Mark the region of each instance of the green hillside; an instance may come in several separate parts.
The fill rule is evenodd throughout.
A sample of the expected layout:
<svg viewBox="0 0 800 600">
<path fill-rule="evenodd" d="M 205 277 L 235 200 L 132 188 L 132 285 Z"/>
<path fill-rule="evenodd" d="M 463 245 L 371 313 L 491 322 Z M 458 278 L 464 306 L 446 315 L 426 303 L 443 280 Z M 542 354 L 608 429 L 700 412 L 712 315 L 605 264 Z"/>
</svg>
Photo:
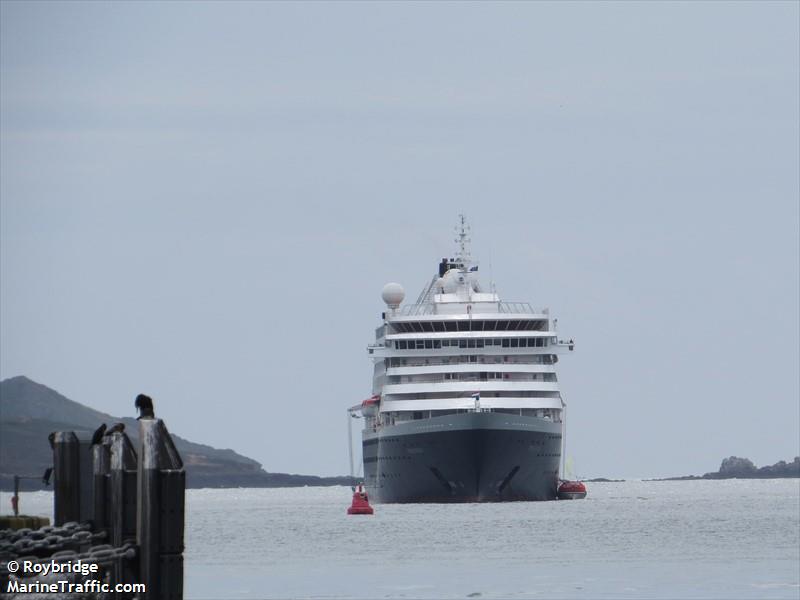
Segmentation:
<svg viewBox="0 0 800 600">
<path fill-rule="evenodd" d="M 102 423 L 109 425 L 120 421 L 125 423 L 127 432 L 136 447 L 138 440 L 138 422 L 132 418 L 120 418 L 106 414 L 69 399 L 55 391 L 24 376 L 19 376 L 0 381 L 0 490 L 11 490 L 13 475 L 41 475 L 52 463 L 52 454 L 47 438 L 50 432 L 61 430 L 80 430 L 93 431 Z M 257 461 L 238 454 L 230 449 L 219 449 L 189 441 L 173 435 L 176 446 L 185 463 L 188 487 L 284 487 L 310 485 L 350 485 L 349 477 L 322 477 L 266 472 Z M 25 489 L 39 489 L 43 487 L 38 481 L 26 480 Z"/>
</svg>

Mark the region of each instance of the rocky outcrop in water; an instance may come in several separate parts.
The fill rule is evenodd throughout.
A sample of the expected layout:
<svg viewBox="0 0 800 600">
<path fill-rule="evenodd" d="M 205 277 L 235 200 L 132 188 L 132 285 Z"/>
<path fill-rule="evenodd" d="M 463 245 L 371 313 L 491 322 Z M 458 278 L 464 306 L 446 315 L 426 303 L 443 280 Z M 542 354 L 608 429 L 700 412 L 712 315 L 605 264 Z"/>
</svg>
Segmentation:
<svg viewBox="0 0 800 600">
<path fill-rule="evenodd" d="M 800 457 L 795 457 L 792 462 L 780 461 L 770 466 L 756 467 L 750 459 L 733 456 L 723 459 L 718 471 L 706 473 L 701 476 L 694 475 L 656 479 L 655 481 L 704 480 L 739 479 L 760 479 L 783 478 L 795 478 L 800 477 Z"/>
<path fill-rule="evenodd" d="M 741 479 L 756 478 L 783 478 L 800 477 L 800 457 L 795 457 L 793 461 L 789 463 L 783 460 L 776 463 L 774 465 L 757 468 L 750 459 L 733 456 L 723 459 L 719 471 L 704 474 L 702 479 L 724 479 L 737 478 Z"/>
<path fill-rule="evenodd" d="M 752 461 L 746 458 L 741 458 L 733 456 L 723 459 L 723 460 L 717 473 L 709 473 L 705 475 L 716 475 L 722 478 L 729 478 L 738 477 L 745 478 L 754 475 L 758 470 Z"/>
</svg>

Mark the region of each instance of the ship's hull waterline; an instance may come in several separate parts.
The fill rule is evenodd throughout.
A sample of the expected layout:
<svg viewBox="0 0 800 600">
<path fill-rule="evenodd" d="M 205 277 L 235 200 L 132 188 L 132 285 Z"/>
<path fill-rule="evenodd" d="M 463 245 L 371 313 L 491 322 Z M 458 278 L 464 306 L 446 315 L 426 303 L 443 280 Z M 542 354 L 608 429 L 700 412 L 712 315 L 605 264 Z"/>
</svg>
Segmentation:
<svg viewBox="0 0 800 600">
<path fill-rule="evenodd" d="M 561 451 L 561 425 L 534 417 L 492 412 L 469 412 L 395 424 L 364 435 L 363 448 L 365 483 L 371 499 L 381 503 L 534 501 L 556 499 Z"/>
</svg>

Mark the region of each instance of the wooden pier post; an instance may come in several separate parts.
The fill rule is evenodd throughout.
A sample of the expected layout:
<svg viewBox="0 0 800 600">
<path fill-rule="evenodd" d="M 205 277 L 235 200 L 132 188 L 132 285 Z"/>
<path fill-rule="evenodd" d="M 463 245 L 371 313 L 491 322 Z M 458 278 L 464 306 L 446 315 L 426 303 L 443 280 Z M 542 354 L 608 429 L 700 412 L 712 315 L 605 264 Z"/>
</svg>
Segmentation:
<svg viewBox="0 0 800 600">
<path fill-rule="evenodd" d="M 127 541 L 136 541 L 137 458 L 134 447 L 126 433 L 116 432 L 111 435 L 110 450 L 110 476 L 108 514 L 110 544 L 115 547 L 122 547 Z M 130 561 L 120 560 L 115 562 L 113 569 L 113 580 L 118 583 L 129 583 L 138 581 L 136 571 Z"/>
<path fill-rule="evenodd" d="M 79 512 L 77 521 L 81 522 L 94 521 L 93 474 L 93 458 L 92 431 L 73 431 L 78 441 L 79 479 L 78 485 L 79 489 Z"/>
<path fill-rule="evenodd" d="M 79 440 L 73 431 L 67 432 L 55 432 L 53 440 L 54 466 L 54 525 L 59 526 L 67 522 L 80 520 L 80 477 Z"/>
<path fill-rule="evenodd" d="M 140 445 L 137 486 L 137 539 L 140 556 L 140 581 L 146 585 L 146 592 L 141 596 L 143 600 L 181 600 L 183 596 L 183 571 L 185 483 L 185 474 L 182 461 L 162 420 L 143 417 L 140 422 Z"/>
<path fill-rule="evenodd" d="M 80 528 L 80 552 L 87 552 L 99 562 L 101 553 L 111 566 L 110 575 L 113 583 L 143 583 L 147 589 L 136 600 L 183 600 L 184 511 L 185 507 L 185 472 L 182 460 L 166 427 L 160 419 L 142 417 L 139 421 L 140 445 L 138 455 L 127 435 L 116 428 L 110 435 L 102 436 L 83 431 L 56 431 L 49 437 L 53 450 L 55 525 L 71 522 L 84 523 Z M 89 546 L 106 537 L 112 548 L 92 546 L 97 552 L 93 554 Z M 16 486 L 23 477 L 17 476 L 15 482 Z"/>
<path fill-rule="evenodd" d="M 71 521 L 82 522 L 93 520 L 94 516 L 93 481 L 93 456 L 90 432 L 60 431 L 53 434 L 54 485 L 55 495 L 54 521 L 57 526 Z"/>
<path fill-rule="evenodd" d="M 137 456 L 131 442 L 126 433 L 114 433 L 111 438 L 110 453 L 110 499 L 109 516 L 110 542 L 114 547 L 119 547 L 129 540 L 136 540 L 136 530 Z"/>
<path fill-rule="evenodd" d="M 110 515 L 108 504 L 110 497 L 110 447 L 111 441 L 104 438 L 101 442 L 92 446 L 93 460 L 93 521 L 95 531 L 101 531 L 108 532 Z"/>
</svg>

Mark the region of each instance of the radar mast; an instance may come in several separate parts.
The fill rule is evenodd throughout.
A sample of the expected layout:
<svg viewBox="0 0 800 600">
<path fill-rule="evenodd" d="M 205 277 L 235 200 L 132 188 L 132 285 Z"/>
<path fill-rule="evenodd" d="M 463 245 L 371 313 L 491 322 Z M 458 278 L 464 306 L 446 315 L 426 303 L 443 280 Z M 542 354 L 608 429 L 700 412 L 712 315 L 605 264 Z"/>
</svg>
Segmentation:
<svg viewBox="0 0 800 600">
<path fill-rule="evenodd" d="M 455 241 L 458 245 L 457 256 L 458 261 L 461 265 L 461 269 L 468 270 L 471 264 L 471 256 L 469 246 L 471 242 L 471 238 L 469 236 L 471 228 L 466 221 L 465 215 L 463 213 L 459 215 L 459 222 L 455 229 L 457 237 L 456 237 Z"/>
</svg>

